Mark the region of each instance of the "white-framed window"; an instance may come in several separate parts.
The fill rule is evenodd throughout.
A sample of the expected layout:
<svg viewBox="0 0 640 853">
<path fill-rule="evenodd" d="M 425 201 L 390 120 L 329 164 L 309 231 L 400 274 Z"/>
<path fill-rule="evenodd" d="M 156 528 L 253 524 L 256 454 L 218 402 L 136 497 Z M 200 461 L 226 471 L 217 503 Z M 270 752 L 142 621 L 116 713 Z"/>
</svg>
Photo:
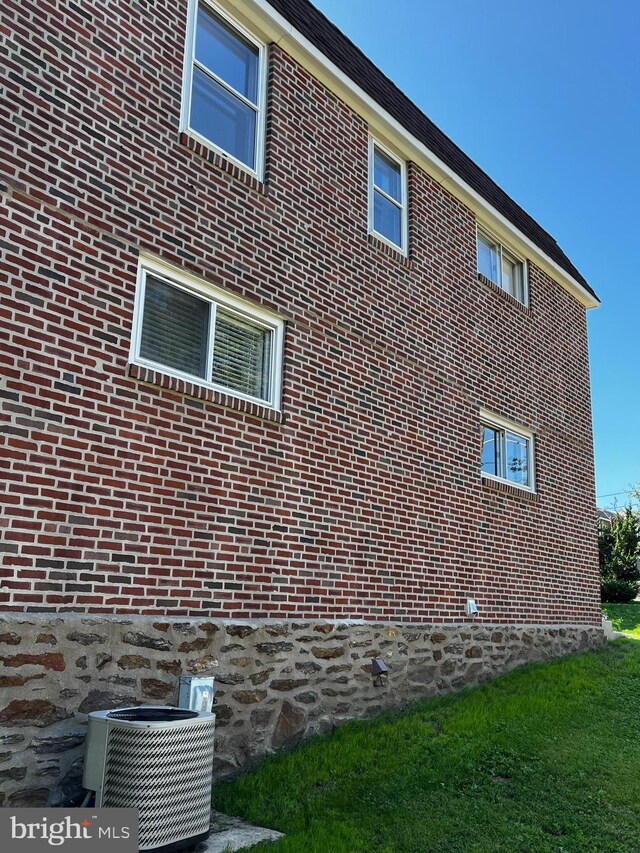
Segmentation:
<svg viewBox="0 0 640 853">
<path fill-rule="evenodd" d="M 143 257 L 139 266 L 130 361 L 188 381 L 279 410 L 284 332 L 284 321 L 276 315 L 242 300 L 211 284 L 150 258 Z"/>
<path fill-rule="evenodd" d="M 189 5 L 183 89 L 181 127 L 261 178 L 263 167 L 263 161 L 266 88 L 266 46 L 237 24 L 224 12 L 208 0 L 190 0 Z"/>
<path fill-rule="evenodd" d="M 406 254 L 407 246 L 407 215 L 406 164 L 393 155 L 376 141 L 370 138 L 369 151 L 369 231 L 389 244 Z"/>
<path fill-rule="evenodd" d="M 527 304 L 528 297 L 527 290 L 527 276 L 526 263 L 483 228 L 477 227 L 477 269 L 479 274 L 484 276 L 522 303 Z"/>
<path fill-rule="evenodd" d="M 481 463 L 481 473 L 483 477 L 503 481 L 530 491 L 535 491 L 534 474 L 534 438 L 531 432 L 497 416 L 482 410 L 480 414 L 480 426 L 482 438 Z"/>
</svg>

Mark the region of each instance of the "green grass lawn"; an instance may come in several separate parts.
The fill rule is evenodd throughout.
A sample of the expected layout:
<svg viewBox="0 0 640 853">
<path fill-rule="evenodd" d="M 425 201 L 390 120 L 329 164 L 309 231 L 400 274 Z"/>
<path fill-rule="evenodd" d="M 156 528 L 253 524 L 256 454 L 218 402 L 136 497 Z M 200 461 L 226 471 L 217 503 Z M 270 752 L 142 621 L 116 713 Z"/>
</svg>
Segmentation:
<svg viewBox="0 0 640 853">
<path fill-rule="evenodd" d="M 214 788 L 215 808 L 285 832 L 284 840 L 251 849 L 276 853 L 537 853 L 638 853 L 640 849 L 640 644 L 623 639 L 594 652 L 521 668 L 478 688 L 413 705 L 402 712 L 348 724 L 289 753 L 273 756 L 254 772 Z"/>
<path fill-rule="evenodd" d="M 633 602 L 628 604 L 603 604 L 602 609 L 607 615 L 607 617 L 612 623 L 614 630 L 622 632 L 636 639 L 640 639 L 640 602 Z"/>
</svg>

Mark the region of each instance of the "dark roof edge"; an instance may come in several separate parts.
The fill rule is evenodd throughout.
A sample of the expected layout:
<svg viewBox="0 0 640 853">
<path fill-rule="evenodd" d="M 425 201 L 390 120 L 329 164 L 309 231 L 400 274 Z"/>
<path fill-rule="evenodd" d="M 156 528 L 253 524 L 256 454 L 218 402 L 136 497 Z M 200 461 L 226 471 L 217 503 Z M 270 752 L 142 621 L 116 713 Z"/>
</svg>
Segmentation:
<svg viewBox="0 0 640 853">
<path fill-rule="evenodd" d="M 544 229 L 443 132 L 346 36 L 319 10 L 307 0 L 268 0 L 266 1 L 333 64 L 456 174 L 480 196 L 598 301 L 597 295 L 550 234 Z"/>
</svg>

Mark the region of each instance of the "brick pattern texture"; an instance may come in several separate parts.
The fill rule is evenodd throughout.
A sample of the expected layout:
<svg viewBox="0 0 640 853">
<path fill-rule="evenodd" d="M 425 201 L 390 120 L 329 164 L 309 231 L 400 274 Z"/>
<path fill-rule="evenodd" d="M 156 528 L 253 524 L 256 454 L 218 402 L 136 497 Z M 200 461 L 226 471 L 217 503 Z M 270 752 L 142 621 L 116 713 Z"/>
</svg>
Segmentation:
<svg viewBox="0 0 640 853">
<path fill-rule="evenodd" d="M 406 260 L 367 236 L 368 125 L 276 45 L 270 45 L 265 180 L 258 183 L 179 132 L 186 0 L 81 3 L 70 0 L 4 0 L 1 13 L 5 97 L 2 103 L 2 244 L 0 386 L 2 608 L 13 611 L 159 614 L 236 618 L 344 618 L 449 623 L 463 622 L 466 596 L 476 596 L 480 622 L 599 624 L 599 611 L 586 324 L 583 307 L 531 263 L 528 310 L 477 277 L 474 214 L 413 164 L 409 164 L 410 257 Z M 138 255 L 141 249 L 278 313 L 287 320 L 282 417 L 277 417 L 128 365 Z M 480 406 L 528 427 L 535 432 L 538 492 L 534 495 L 480 481 Z"/>
</svg>

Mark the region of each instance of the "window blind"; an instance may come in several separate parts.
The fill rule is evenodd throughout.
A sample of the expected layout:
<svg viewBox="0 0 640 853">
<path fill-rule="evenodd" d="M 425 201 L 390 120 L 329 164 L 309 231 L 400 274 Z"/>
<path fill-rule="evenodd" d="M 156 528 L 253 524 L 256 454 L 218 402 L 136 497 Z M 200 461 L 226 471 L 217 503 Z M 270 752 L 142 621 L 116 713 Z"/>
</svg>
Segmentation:
<svg viewBox="0 0 640 853">
<path fill-rule="evenodd" d="M 272 331 L 222 308 L 218 308 L 216 314 L 212 376 L 213 382 L 254 397 L 265 399 L 269 399 L 271 378 L 270 371 Z"/>
<path fill-rule="evenodd" d="M 147 276 L 146 283 L 140 350 L 141 357 L 185 373 L 204 378 L 206 374 L 207 346 L 210 307 L 209 303 L 168 284 L 152 276 Z"/>
</svg>

